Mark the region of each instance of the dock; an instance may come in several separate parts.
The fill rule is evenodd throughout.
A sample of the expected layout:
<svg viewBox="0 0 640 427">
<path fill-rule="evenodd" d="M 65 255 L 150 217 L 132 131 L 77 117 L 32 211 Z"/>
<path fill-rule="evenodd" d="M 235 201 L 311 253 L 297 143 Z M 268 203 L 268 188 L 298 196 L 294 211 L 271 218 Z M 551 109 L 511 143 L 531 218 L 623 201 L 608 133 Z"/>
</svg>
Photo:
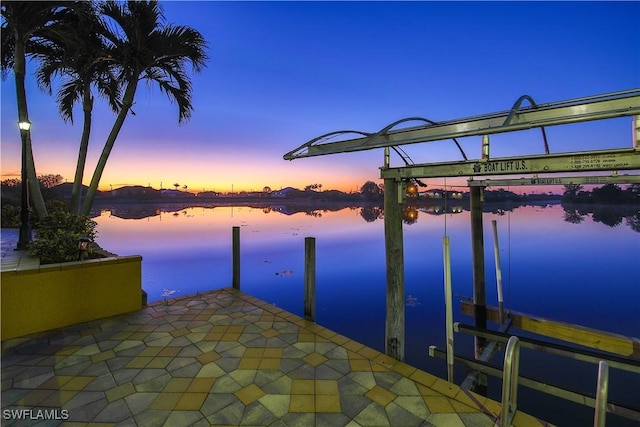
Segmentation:
<svg viewBox="0 0 640 427">
<path fill-rule="evenodd" d="M 139 311 L 2 342 L 2 416 L 29 408 L 31 416 L 47 414 L 56 416 L 62 425 L 97 423 L 145 426 L 174 425 L 332 426 L 425 426 L 470 427 L 499 425 L 500 404 L 390 357 L 312 322 L 232 288 L 223 289 L 150 304 Z M 514 420 L 514 426 L 543 426 L 548 424 L 519 411 Z M 8 425 L 33 425 L 22 421 L 14 423 L 4 419 Z"/>
</svg>

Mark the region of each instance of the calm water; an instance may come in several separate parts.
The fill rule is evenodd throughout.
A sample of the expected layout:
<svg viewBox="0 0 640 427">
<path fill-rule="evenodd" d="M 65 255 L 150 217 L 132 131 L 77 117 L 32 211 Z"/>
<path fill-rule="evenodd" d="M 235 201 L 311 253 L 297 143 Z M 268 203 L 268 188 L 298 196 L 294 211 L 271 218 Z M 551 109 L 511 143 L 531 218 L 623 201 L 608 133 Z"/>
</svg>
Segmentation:
<svg viewBox="0 0 640 427">
<path fill-rule="evenodd" d="M 106 249 L 123 255 L 138 254 L 143 255 L 143 284 L 150 302 L 231 285 L 231 227 L 241 226 L 241 289 L 298 315 L 303 313 L 304 237 L 316 237 L 317 269 L 317 295 L 316 322 L 384 352 L 385 268 L 383 219 L 378 210 L 361 208 L 293 213 L 284 209 L 236 207 L 157 209 L 152 216 L 139 219 L 123 219 L 138 215 L 120 207 L 103 211 L 98 218 L 98 242 Z M 639 219 L 602 220 L 602 214 L 568 215 L 559 204 L 547 207 L 529 206 L 484 215 L 487 286 L 487 304 L 497 305 L 491 220 L 497 219 L 506 308 L 640 338 L 640 233 L 635 222 Z M 444 361 L 427 356 L 429 344 L 444 348 L 444 303 L 442 255 L 442 236 L 450 236 L 453 291 L 456 300 L 473 295 L 469 211 L 439 215 L 422 208 L 414 223 L 404 225 L 406 293 L 406 362 L 446 378 Z M 540 378 L 553 384 L 595 393 L 597 366 L 522 349 L 521 374 Z M 518 407 L 559 425 L 593 425 L 593 410 L 520 388 Z M 610 398 L 640 408 L 640 376 L 610 370 Z M 456 352 L 472 356 L 472 341 L 468 336 L 456 334 Z M 489 396 L 500 400 L 500 381 L 489 381 Z M 461 315 L 457 306 L 453 320 L 471 324 L 473 320 Z M 631 425 L 609 415 L 610 425 Z M 456 372 L 458 384 L 465 375 L 461 367 Z"/>
</svg>

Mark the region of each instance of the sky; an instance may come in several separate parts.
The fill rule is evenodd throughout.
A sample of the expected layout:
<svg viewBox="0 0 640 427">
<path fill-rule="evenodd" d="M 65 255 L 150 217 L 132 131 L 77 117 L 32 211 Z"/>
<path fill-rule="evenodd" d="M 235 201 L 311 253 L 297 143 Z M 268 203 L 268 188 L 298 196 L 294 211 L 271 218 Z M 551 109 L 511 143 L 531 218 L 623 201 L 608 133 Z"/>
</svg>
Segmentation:
<svg viewBox="0 0 640 427">
<path fill-rule="evenodd" d="M 368 180 L 379 182 L 379 169 L 383 161 L 382 149 L 286 161 L 281 156 L 313 138 L 334 131 L 348 129 L 374 132 L 397 120 L 414 115 L 440 121 L 508 110 L 521 95 L 529 95 L 538 103 L 554 102 L 640 87 L 640 2 L 252 2 L 166 1 L 162 3 L 167 23 L 189 26 L 201 32 L 207 42 L 208 64 L 201 74 L 192 74 L 194 111 L 191 120 L 179 126 L 177 108 L 155 87 L 141 83 L 133 107 L 136 116 L 128 116 L 107 164 L 100 186 L 102 190 L 128 185 L 149 185 L 155 188 L 172 188 L 175 182 L 193 191 L 246 191 L 322 184 L 322 189 L 357 190 Z M 72 182 L 82 127 L 81 110 L 76 108 L 74 125 L 62 121 L 53 97 L 39 90 L 32 77 L 35 63 L 28 63 L 27 92 L 37 174 L 59 174 Z M 631 118 L 625 118 L 547 128 L 551 153 L 631 147 Z M 20 176 L 20 148 L 13 74 L 1 83 L 1 179 Z M 539 129 L 492 136 L 493 157 L 544 153 Z M 115 117 L 100 100 L 96 102 L 85 183 L 89 184 L 93 170 Z M 451 140 L 403 147 L 416 163 L 461 160 L 461 155 Z M 480 158 L 481 137 L 471 137 L 460 140 L 469 158 Z M 392 157 L 392 165 L 400 165 L 400 159 Z"/>
</svg>

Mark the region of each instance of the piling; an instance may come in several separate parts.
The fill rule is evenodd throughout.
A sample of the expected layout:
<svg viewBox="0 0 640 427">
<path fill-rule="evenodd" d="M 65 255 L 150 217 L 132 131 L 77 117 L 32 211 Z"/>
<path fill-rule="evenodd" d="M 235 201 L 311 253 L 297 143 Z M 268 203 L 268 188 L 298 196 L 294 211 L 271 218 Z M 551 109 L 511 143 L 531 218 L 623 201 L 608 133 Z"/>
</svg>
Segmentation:
<svg viewBox="0 0 640 427">
<path fill-rule="evenodd" d="M 232 287 L 235 289 L 240 290 L 240 227 L 234 226 L 232 229 Z"/>
<path fill-rule="evenodd" d="M 402 183 L 392 178 L 384 178 L 384 217 L 385 237 L 386 271 L 387 284 L 386 289 L 386 316 L 385 339 L 385 353 L 401 362 L 404 358 L 404 340 L 405 336 L 404 275 L 403 239 L 402 220 Z"/>
<path fill-rule="evenodd" d="M 305 237 L 305 252 L 304 275 L 304 319 L 315 322 L 316 302 L 316 258 L 315 237 Z"/>
<path fill-rule="evenodd" d="M 482 212 L 483 187 L 470 187 L 470 206 L 472 250 L 473 280 L 473 299 L 475 326 L 479 328 L 486 329 L 487 324 L 486 301 L 486 293 L 484 251 L 483 225 Z M 486 339 L 474 336 L 474 350 L 476 359 L 480 357 L 486 344 Z M 478 383 L 475 388 L 475 391 L 486 396 L 486 375 L 478 373 Z"/>
</svg>

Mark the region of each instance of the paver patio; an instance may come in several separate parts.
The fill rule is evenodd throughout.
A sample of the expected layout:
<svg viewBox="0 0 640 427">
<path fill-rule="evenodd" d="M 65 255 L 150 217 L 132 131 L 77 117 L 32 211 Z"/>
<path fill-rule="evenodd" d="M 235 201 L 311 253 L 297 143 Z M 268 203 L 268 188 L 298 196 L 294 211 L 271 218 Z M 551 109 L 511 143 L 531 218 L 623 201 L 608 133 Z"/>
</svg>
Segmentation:
<svg viewBox="0 0 640 427">
<path fill-rule="evenodd" d="M 224 289 L 152 304 L 136 312 L 2 342 L 2 410 L 28 409 L 65 411 L 67 418 L 63 425 L 105 423 L 114 425 L 169 426 L 203 425 L 310 426 L 493 426 L 501 410 L 498 403 L 467 391 L 329 330 L 234 289 Z M 519 412 L 514 422 L 518 426 L 538 426 L 546 424 Z M 27 423 L 3 419 L 3 425 L 33 425 L 36 421 Z"/>
</svg>

